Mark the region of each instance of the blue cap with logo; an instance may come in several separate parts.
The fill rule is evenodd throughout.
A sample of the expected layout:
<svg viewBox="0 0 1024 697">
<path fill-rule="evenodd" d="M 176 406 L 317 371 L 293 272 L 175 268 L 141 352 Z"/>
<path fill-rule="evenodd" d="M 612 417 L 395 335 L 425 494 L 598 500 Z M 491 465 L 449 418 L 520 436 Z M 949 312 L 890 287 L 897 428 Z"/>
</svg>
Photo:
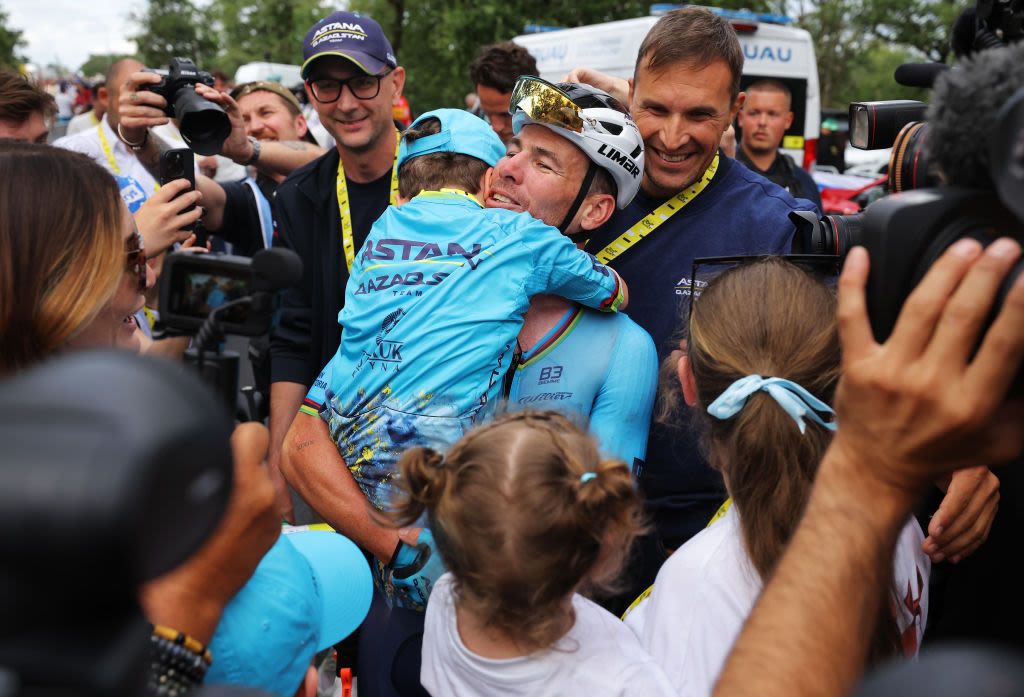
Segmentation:
<svg viewBox="0 0 1024 697">
<path fill-rule="evenodd" d="M 261 561 L 252 577 L 227 605 L 209 646 L 214 658 L 204 682 L 208 684 L 232 684 L 258 688 L 282 697 L 293 697 L 314 655 L 338 642 L 359 627 L 369 610 L 373 587 L 368 561 L 356 545 L 341 535 L 331 532 L 315 530 L 282 535 Z"/>
<path fill-rule="evenodd" d="M 378 75 L 398 65 L 391 45 L 379 24 L 370 17 L 340 10 L 320 20 L 307 31 L 303 43 L 303 64 L 300 72 L 304 79 L 308 78 L 312 62 L 323 56 L 340 56 L 350 61 L 368 75 Z"/>
<path fill-rule="evenodd" d="M 423 137 L 410 142 L 403 136 L 400 146 L 397 161 L 399 169 L 406 160 L 422 155 L 445 152 L 467 155 L 479 159 L 493 167 L 506 153 L 505 145 L 487 122 L 467 111 L 460 109 L 438 109 L 423 114 L 411 124 L 410 129 L 417 129 L 426 119 L 435 118 L 440 121 L 440 132 Z"/>
</svg>

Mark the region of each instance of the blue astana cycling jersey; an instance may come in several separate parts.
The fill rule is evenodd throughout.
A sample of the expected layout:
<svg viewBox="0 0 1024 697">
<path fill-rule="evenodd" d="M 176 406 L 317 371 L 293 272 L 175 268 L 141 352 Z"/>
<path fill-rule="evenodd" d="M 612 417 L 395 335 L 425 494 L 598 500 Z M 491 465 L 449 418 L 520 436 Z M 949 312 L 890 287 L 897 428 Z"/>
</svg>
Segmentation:
<svg viewBox="0 0 1024 697">
<path fill-rule="evenodd" d="M 368 499 L 378 508 L 385 508 L 393 491 L 392 477 L 398 456 L 408 448 L 422 445 L 444 450 L 491 410 L 500 394 L 530 297 L 542 293 L 560 295 L 590 307 L 614 311 L 622 299 L 617 276 L 553 228 L 523 213 L 482 208 L 476 199 L 457 191 L 424 192 L 403 206 L 390 208 L 377 220 L 353 265 L 341 314 L 342 340 L 338 352 L 321 373 L 306 398 L 302 412 L 323 417 L 344 460 Z"/>
<path fill-rule="evenodd" d="M 644 459 L 652 410 L 657 388 L 658 364 L 655 346 L 647 333 L 624 314 L 609 315 L 577 307 L 568 312 L 529 352 L 524 353 L 515 374 L 509 396 L 510 408 L 552 409 L 570 415 L 597 438 L 603 455 L 618 458 L 630 465 L 637 476 Z"/>
</svg>

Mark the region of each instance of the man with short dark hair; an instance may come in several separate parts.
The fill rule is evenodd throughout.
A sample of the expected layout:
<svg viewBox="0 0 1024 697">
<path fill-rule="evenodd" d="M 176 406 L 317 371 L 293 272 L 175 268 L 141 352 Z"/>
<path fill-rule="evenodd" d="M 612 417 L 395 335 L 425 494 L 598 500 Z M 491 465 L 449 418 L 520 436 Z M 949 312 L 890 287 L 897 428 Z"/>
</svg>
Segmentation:
<svg viewBox="0 0 1024 697">
<path fill-rule="evenodd" d="M 526 49 L 510 41 L 484 46 L 474 60 L 470 68 L 470 77 L 475 86 L 479 107 L 488 121 L 504 143 L 508 144 L 512 136 L 512 118 L 509 112 L 509 105 L 512 89 L 519 77 L 523 75 L 537 75 L 537 67 L 535 59 Z"/>
<path fill-rule="evenodd" d="M 794 229 L 787 215 L 793 210 L 816 211 L 811 201 L 793 198 L 788 192 L 718 152 L 722 135 L 745 102 L 739 88 L 744 57 L 736 33 L 727 21 L 700 7 L 667 12 L 649 32 L 639 51 L 634 77 L 629 83 L 585 69 L 573 70 L 569 78 L 596 85 L 613 94 L 628 92 L 631 111 L 645 141 L 645 170 L 640 192 L 628 208 L 618 213 L 589 243 L 586 249 L 620 273 L 630 287 L 630 316 L 652 335 L 662 360 L 679 345 L 673 334 L 690 301 L 693 259 L 703 257 L 789 253 Z M 677 426 L 653 423 L 641 482 L 660 542 L 672 550 L 704 528 L 725 498 L 721 477 L 702 457 L 693 432 L 685 422 Z M 967 519 L 986 506 L 984 486 L 967 491 L 959 484 L 948 490 L 944 520 Z M 652 582 L 665 552 L 651 545 L 629 566 L 630 582 L 639 591 Z M 948 525 L 929 528 L 925 549 L 930 556 L 963 533 L 962 525 Z"/>
<path fill-rule="evenodd" d="M 48 123 L 56 113 L 56 104 L 52 96 L 17 73 L 9 71 L 0 71 L 0 138 L 39 143 L 46 143 L 49 132 Z"/>
<path fill-rule="evenodd" d="M 737 117 L 742 136 L 736 158 L 753 171 L 763 176 L 788 191 L 795 197 L 803 198 L 814 202 L 820 211 L 822 205 L 819 191 L 812 177 L 794 162 L 788 154 L 779 151 L 780 144 L 785 133 L 792 124 L 794 117 L 791 107 L 792 96 L 790 91 L 782 82 L 772 79 L 762 79 L 751 84 L 745 89 L 746 99 Z"/>
<path fill-rule="evenodd" d="M 794 227 L 786 215 L 793 210 L 814 211 L 813 203 L 802 201 L 719 152 L 721 137 L 745 102 L 739 89 L 744 57 L 737 35 L 728 21 L 702 8 L 687 8 L 666 13 L 650 31 L 640 47 L 634 76 L 628 85 L 630 110 L 645 141 L 645 169 L 640 191 L 632 203 L 592 237 L 586 249 L 621 273 L 631 290 L 630 316 L 651 334 L 662 360 L 676 347 L 675 330 L 689 300 L 692 261 L 698 257 L 789 252 Z M 653 424 L 644 469 L 640 478 L 660 536 L 670 548 L 676 547 L 705 526 L 725 497 L 720 474 L 706 464 L 689 429 Z M 589 71 L 573 71 L 579 80 L 618 91 L 627 85 Z M 652 561 L 644 579 L 634 579 L 645 588 L 661 561 Z"/>
</svg>

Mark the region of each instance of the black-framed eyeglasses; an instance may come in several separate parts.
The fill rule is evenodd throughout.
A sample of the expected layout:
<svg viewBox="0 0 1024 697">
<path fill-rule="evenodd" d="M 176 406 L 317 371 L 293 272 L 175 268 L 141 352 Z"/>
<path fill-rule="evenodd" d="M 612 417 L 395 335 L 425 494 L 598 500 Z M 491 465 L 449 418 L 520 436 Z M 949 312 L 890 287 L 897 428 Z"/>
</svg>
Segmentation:
<svg viewBox="0 0 1024 697">
<path fill-rule="evenodd" d="M 343 88 L 347 86 L 355 98 L 362 100 L 370 100 L 376 98 L 380 91 L 381 80 L 393 71 L 389 70 L 379 75 L 359 74 L 346 79 L 320 78 L 308 81 L 313 97 L 320 103 L 334 103 L 340 98 Z"/>
<path fill-rule="evenodd" d="M 146 257 L 143 238 L 136 228 L 130 236 L 125 241 L 126 263 L 125 271 L 129 273 L 135 274 L 137 281 L 137 287 L 139 292 L 145 292 L 147 285 L 147 272 Z"/>
<path fill-rule="evenodd" d="M 798 254 L 786 255 L 743 255 L 712 257 L 701 257 L 693 259 L 688 289 L 684 292 L 688 296 L 687 327 L 692 317 L 693 305 L 710 282 L 722 273 L 732 268 L 770 258 L 777 258 L 793 264 L 834 283 L 841 269 L 842 257 L 834 255 Z"/>
</svg>

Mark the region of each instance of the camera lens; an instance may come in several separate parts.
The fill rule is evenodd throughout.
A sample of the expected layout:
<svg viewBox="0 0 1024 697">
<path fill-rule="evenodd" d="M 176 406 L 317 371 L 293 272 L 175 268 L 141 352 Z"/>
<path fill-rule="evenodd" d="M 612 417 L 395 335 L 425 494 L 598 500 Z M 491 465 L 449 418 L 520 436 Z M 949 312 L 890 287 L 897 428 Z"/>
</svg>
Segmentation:
<svg viewBox="0 0 1024 697">
<path fill-rule="evenodd" d="M 844 216 L 834 215 L 825 217 L 831 223 L 836 240 L 836 254 L 844 258 L 852 247 L 863 244 L 862 226 L 863 216 L 859 214 Z"/>
<path fill-rule="evenodd" d="M 179 122 L 179 128 L 183 138 L 194 151 L 202 155 L 213 155 L 219 153 L 223 144 L 231 130 L 230 122 L 225 112 L 218 105 L 199 96 L 191 85 L 178 90 L 173 100 L 174 113 Z"/>
<path fill-rule="evenodd" d="M 912 122 L 905 125 L 896 138 L 890 156 L 888 185 L 890 193 L 934 186 L 940 183 L 933 172 L 932 164 L 923 148 L 930 128 L 926 122 Z"/>
</svg>

